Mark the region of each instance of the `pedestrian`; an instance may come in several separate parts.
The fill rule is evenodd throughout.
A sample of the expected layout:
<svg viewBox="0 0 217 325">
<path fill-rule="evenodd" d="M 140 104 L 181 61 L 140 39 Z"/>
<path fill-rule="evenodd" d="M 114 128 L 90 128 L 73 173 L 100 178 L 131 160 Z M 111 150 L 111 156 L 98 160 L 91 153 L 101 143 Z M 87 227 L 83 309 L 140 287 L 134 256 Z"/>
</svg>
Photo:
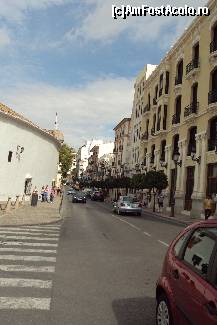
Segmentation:
<svg viewBox="0 0 217 325">
<path fill-rule="evenodd" d="M 54 188 L 52 188 L 50 194 L 50 203 L 53 203 L 55 191 Z"/>
<path fill-rule="evenodd" d="M 213 201 L 210 195 L 207 195 L 206 199 L 204 201 L 204 206 L 205 216 L 205 220 L 206 220 L 211 216 L 213 208 Z"/>
<path fill-rule="evenodd" d="M 45 198 L 44 193 L 45 189 L 43 185 L 42 187 L 41 192 L 41 202 L 45 202 Z"/>
<path fill-rule="evenodd" d="M 44 191 L 44 201 L 47 202 L 48 202 L 49 193 L 49 189 L 47 184 Z"/>
<path fill-rule="evenodd" d="M 158 201 L 158 206 L 159 212 L 163 212 L 163 208 L 164 196 L 162 192 L 163 191 L 159 191 L 157 199 Z"/>
<path fill-rule="evenodd" d="M 143 204 L 145 208 L 148 206 L 148 199 L 147 194 L 144 194 L 144 199 Z"/>
</svg>

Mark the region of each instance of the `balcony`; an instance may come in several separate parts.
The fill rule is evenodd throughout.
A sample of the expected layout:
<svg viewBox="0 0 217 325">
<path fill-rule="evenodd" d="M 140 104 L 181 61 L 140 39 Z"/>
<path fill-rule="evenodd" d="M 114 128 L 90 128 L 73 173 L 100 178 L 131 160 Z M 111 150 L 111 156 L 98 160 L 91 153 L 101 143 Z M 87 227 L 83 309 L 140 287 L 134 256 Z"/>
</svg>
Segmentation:
<svg viewBox="0 0 217 325">
<path fill-rule="evenodd" d="M 217 40 L 213 40 L 210 44 L 210 54 L 215 53 L 213 52 L 217 51 Z"/>
<path fill-rule="evenodd" d="M 154 156 L 151 156 L 150 160 L 150 164 L 154 164 Z"/>
<path fill-rule="evenodd" d="M 148 113 L 149 111 L 150 113 L 150 105 L 148 103 L 144 108 L 144 114 Z"/>
<path fill-rule="evenodd" d="M 162 87 L 159 91 L 159 97 L 162 96 L 163 92 L 163 88 Z"/>
<path fill-rule="evenodd" d="M 193 115 L 191 114 L 197 114 L 198 112 L 199 106 L 199 102 L 192 102 L 191 104 L 186 107 L 185 106 L 184 113 L 184 117 L 187 118 L 191 116 Z"/>
<path fill-rule="evenodd" d="M 179 76 L 175 78 L 175 86 L 177 86 L 182 84 L 182 75 L 179 75 Z"/>
<path fill-rule="evenodd" d="M 153 106 L 157 106 L 157 99 L 155 98 L 153 98 Z"/>
<path fill-rule="evenodd" d="M 215 90 L 210 91 L 208 95 L 208 104 L 210 105 L 216 103 L 217 103 L 217 90 L 213 89 Z"/>
<path fill-rule="evenodd" d="M 172 117 L 172 125 L 175 125 L 180 123 L 180 115 L 176 114 L 175 113 Z"/>
<path fill-rule="evenodd" d="M 151 131 L 151 136 L 155 136 L 155 128 L 152 128 Z"/>
<path fill-rule="evenodd" d="M 210 151 L 217 150 L 217 140 L 215 139 L 208 139 L 208 151 Z"/>
<path fill-rule="evenodd" d="M 148 141 L 149 136 L 147 130 L 146 132 L 142 134 L 141 139 L 143 141 Z"/>
<path fill-rule="evenodd" d="M 186 79 L 189 79 L 194 76 L 199 72 L 199 60 L 197 59 L 193 59 L 186 67 Z"/>
</svg>

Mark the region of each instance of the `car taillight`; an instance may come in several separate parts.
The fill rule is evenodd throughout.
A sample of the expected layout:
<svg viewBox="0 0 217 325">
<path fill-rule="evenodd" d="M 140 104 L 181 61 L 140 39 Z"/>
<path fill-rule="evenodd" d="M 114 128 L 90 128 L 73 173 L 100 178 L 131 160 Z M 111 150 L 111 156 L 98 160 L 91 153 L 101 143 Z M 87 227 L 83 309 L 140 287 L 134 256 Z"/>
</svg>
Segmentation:
<svg viewBox="0 0 217 325">
<path fill-rule="evenodd" d="M 122 206 L 125 206 L 125 204 L 123 203 L 119 204 Z"/>
</svg>

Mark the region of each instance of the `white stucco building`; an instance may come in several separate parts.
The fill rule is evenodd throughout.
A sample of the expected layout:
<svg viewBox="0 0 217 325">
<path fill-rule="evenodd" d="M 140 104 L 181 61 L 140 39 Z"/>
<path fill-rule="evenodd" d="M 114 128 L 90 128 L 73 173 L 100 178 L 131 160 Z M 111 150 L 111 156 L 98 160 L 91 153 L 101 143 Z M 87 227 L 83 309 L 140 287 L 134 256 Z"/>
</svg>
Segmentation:
<svg viewBox="0 0 217 325">
<path fill-rule="evenodd" d="M 103 141 L 101 140 L 89 140 L 91 141 L 86 141 L 86 143 L 78 149 L 77 156 L 77 164 L 76 168 L 77 170 L 77 176 L 80 177 L 83 172 L 85 172 L 88 165 L 88 159 L 91 155 L 91 149 L 95 146 L 97 146 L 103 143 Z"/>
<path fill-rule="evenodd" d="M 10 197 L 14 200 L 18 195 L 21 199 L 24 193 L 27 200 L 35 185 L 40 192 L 42 186 L 50 186 L 55 183 L 58 169 L 59 154 L 59 150 L 61 143 L 56 136 L 62 134 L 58 131 L 50 131 L 42 129 L 31 122 L 19 114 L 2 104 L 0 104 L 0 188 L 0 202 L 6 201 Z"/>
</svg>

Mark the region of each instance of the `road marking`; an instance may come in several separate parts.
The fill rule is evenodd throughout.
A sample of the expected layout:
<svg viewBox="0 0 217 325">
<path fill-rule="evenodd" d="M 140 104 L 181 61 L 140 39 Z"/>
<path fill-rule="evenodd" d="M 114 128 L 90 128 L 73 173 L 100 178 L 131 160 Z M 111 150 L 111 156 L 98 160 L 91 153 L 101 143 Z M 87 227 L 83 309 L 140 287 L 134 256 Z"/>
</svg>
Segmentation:
<svg viewBox="0 0 217 325">
<path fill-rule="evenodd" d="M 5 247 L 7 248 L 3 247 L 4 248 L 0 247 L 0 252 L 13 252 L 30 253 L 41 253 L 52 254 L 56 254 L 57 252 L 57 250 L 41 249 L 37 249 L 15 248 L 11 247 L 13 248 Z"/>
<path fill-rule="evenodd" d="M 53 237 L 59 237 L 59 234 L 57 233 L 33 233 L 26 231 L 21 231 L 17 232 L 11 231 L 1 231 L 0 229 L 0 236 L 1 234 L 5 234 L 7 235 L 5 236 L 9 236 L 6 234 L 12 234 L 13 236 L 13 234 L 24 235 L 39 236 L 44 236 L 42 235 L 46 236 L 45 235 Z"/>
<path fill-rule="evenodd" d="M 158 242 L 167 247 L 170 245 L 168 244 L 167 243 L 160 240 L 158 240 Z"/>
<path fill-rule="evenodd" d="M 7 236 L 0 236 L 0 238 L 6 239 L 4 238 L 11 239 L 27 240 L 36 240 L 45 241 L 43 240 L 52 241 L 58 241 L 58 238 L 54 238 L 46 237 L 48 238 L 40 237 L 36 237 L 22 236 L 16 235 L 18 236 L 8 235 L 10 236 L 5 237 Z"/>
<path fill-rule="evenodd" d="M 11 241 L 5 241 L 7 242 L 1 241 L 3 242 L 0 242 L 3 246 L 25 246 L 38 247 L 36 246 L 41 247 L 58 247 L 58 244 L 50 243 L 43 243 L 27 242 Z"/>
<path fill-rule="evenodd" d="M 15 297 L 0 297 L 0 309 L 12 309 L 16 310 L 19 309 L 30 309 L 45 310 L 49 310 L 50 308 L 50 303 L 51 299 L 49 298 L 44 298 L 24 297 L 19 298 Z"/>
<path fill-rule="evenodd" d="M 143 232 L 145 235 L 151 237 L 151 234 L 147 233 L 148 232 Z"/>
<path fill-rule="evenodd" d="M 0 260 L 6 260 L 23 261 L 33 261 L 37 262 L 39 261 L 52 262 L 56 262 L 56 257 L 37 256 L 28 256 L 12 255 L 0 255 Z"/>
<path fill-rule="evenodd" d="M 134 225 L 128 222 L 127 221 L 120 218 L 118 218 L 119 220 L 127 224 L 135 229 L 139 230 L 140 232 L 141 229 Z"/>
<path fill-rule="evenodd" d="M 54 233 L 59 233 L 59 231 L 58 230 L 44 229 L 34 229 L 27 227 L 23 228 L 25 227 L 0 227 L 1 232 L 2 231 L 6 231 L 4 230 L 9 231 L 17 232 L 24 231 L 33 232 L 37 232 Z"/>
<path fill-rule="evenodd" d="M 52 281 L 48 280 L 44 281 L 46 280 L 31 279 L 15 278 L 0 278 L 0 287 L 28 287 L 37 288 L 50 289 L 52 286 Z"/>
<path fill-rule="evenodd" d="M 55 267 L 53 266 L 35 266 L 17 265 L 0 265 L 0 271 L 9 272 L 20 272 L 45 273 L 54 273 L 55 271 Z"/>
</svg>

